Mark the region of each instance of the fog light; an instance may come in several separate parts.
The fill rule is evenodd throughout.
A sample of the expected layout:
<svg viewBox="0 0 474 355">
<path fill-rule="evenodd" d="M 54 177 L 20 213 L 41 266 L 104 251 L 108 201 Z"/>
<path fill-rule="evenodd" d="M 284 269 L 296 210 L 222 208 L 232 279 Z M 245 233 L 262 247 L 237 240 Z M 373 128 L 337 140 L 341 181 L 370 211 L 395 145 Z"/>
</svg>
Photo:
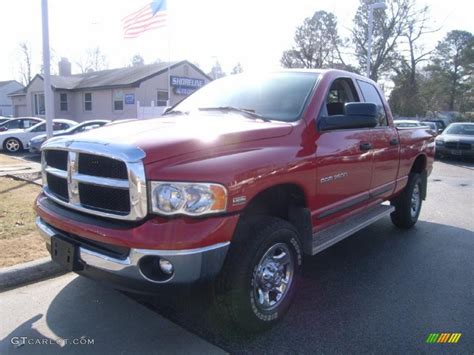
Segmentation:
<svg viewBox="0 0 474 355">
<path fill-rule="evenodd" d="M 172 264 L 170 261 L 161 258 L 159 262 L 159 265 L 162 272 L 168 275 L 170 275 L 173 273 L 174 269 Z"/>
</svg>

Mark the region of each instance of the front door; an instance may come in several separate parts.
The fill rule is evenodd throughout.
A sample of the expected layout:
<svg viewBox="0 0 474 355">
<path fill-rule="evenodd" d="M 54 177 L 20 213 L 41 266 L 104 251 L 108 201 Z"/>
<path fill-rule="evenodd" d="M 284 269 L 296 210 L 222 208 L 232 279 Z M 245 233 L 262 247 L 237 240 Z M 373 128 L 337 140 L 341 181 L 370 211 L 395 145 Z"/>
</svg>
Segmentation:
<svg viewBox="0 0 474 355">
<path fill-rule="evenodd" d="M 372 152 L 370 148 L 370 129 L 347 129 L 321 132 L 316 140 L 317 192 L 316 208 L 312 213 L 313 225 L 321 226 L 335 217 L 341 216 L 358 207 L 362 206 L 368 201 L 372 170 Z M 344 111 L 344 104 L 348 102 L 360 102 L 359 95 L 351 78 L 338 78 L 332 84 L 319 116 L 327 116 L 342 115 Z"/>
</svg>

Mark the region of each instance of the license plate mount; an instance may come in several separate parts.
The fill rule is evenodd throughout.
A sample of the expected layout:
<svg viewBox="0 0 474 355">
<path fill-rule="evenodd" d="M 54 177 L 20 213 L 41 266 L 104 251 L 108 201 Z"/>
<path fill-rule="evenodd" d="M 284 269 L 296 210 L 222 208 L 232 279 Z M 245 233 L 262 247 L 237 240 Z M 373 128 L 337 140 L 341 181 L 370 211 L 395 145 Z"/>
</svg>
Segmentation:
<svg viewBox="0 0 474 355">
<path fill-rule="evenodd" d="M 51 252 L 52 260 L 58 263 L 62 266 L 69 271 L 76 271 L 82 269 L 78 259 L 78 246 L 75 244 L 53 236 L 51 239 Z"/>
</svg>

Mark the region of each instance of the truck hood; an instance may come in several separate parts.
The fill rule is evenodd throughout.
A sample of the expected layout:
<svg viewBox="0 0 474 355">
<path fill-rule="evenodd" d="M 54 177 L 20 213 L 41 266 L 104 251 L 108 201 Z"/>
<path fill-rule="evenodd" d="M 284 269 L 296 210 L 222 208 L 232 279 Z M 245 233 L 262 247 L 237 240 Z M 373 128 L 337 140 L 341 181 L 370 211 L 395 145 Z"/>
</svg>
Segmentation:
<svg viewBox="0 0 474 355">
<path fill-rule="evenodd" d="M 78 140 L 106 144 L 120 143 L 138 147 L 146 153 L 145 164 L 201 150 L 212 149 L 220 146 L 279 137 L 289 134 L 293 127 L 290 123 L 280 122 L 266 122 L 258 119 L 248 118 L 239 114 L 229 113 L 197 113 L 186 115 L 166 116 L 158 118 L 119 123 L 82 133 Z"/>
</svg>

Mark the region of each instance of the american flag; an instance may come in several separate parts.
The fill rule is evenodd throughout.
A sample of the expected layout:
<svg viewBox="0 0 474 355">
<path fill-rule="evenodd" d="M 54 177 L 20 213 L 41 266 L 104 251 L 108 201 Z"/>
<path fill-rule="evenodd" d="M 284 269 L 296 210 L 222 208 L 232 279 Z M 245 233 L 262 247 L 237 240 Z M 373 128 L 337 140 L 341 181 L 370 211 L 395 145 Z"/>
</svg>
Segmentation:
<svg viewBox="0 0 474 355">
<path fill-rule="evenodd" d="M 166 26 L 167 18 L 167 7 L 166 0 L 154 0 L 154 1 L 135 12 L 123 18 L 122 22 L 123 26 L 124 38 L 134 38 L 146 31 Z"/>
</svg>

